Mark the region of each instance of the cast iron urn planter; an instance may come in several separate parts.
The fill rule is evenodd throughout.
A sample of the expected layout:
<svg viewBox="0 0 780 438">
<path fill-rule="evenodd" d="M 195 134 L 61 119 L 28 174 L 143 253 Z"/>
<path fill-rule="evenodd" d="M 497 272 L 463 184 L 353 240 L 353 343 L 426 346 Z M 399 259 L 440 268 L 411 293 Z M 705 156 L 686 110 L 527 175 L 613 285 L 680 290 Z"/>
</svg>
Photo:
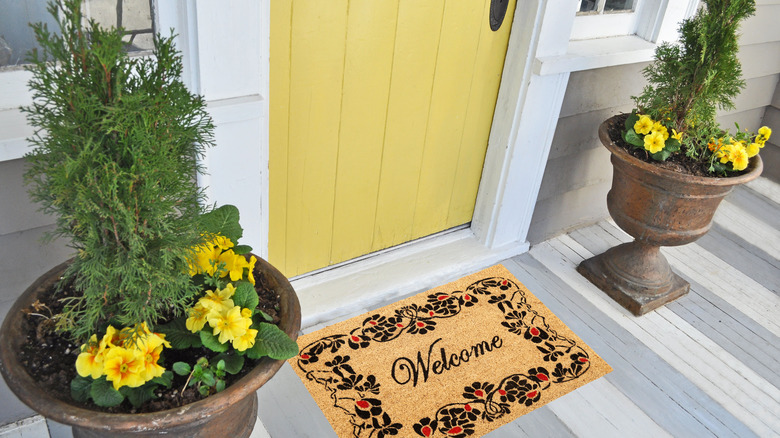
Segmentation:
<svg viewBox="0 0 780 438">
<path fill-rule="evenodd" d="M 674 272 L 660 250 L 660 246 L 677 246 L 693 242 L 708 232 L 717 206 L 734 187 L 757 178 L 764 167 L 758 154 L 752 158 L 745 173 L 736 177 L 716 178 L 687 175 L 662 168 L 635 158 L 611 139 L 609 129 L 613 123 L 620 123 L 618 115 L 602 123 L 599 128 L 599 137 L 611 154 L 613 169 L 612 187 L 607 196 L 608 211 L 619 227 L 633 237 L 634 241 L 616 246 L 601 254 L 583 261 L 576 270 L 620 304 L 638 317 L 686 294 L 690 288 L 690 284 Z"/>
<path fill-rule="evenodd" d="M 20 400 L 45 417 L 72 427 L 74 437 L 147 437 L 164 436 L 187 437 L 249 437 L 256 422 L 258 404 L 256 391 L 274 375 L 285 361 L 265 357 L 243 377 L 222 391 L 206 398 L 174 409 L 148 413 L 110 413 L 91 410 L 54 397 L 45 391 L 28 373 L 19 359 L 19 352 L 26 337 L 26 322 L 23 310 L 29 307 L 59 279 L 69 262 L 65 262 L 52 269 L 34 282 L 17 300 L 9 311 L 0 330 L 0 370 L 7 384 Z M 279 328 L 295 340 L 300 329 L 301 317 L 300 305 L 296 294 L 289 282 L 278 270 L 258 256 L 257 264 L 269 288 L 277 292 L 280 298 L 280 319 Z"/>
</svg>

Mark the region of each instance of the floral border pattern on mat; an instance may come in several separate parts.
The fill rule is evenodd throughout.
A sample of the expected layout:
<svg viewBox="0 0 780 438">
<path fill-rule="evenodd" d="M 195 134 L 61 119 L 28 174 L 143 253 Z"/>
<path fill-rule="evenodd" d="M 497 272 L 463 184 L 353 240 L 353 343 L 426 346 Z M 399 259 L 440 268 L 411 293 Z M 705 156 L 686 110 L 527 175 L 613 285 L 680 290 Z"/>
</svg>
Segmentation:
<svg viewBox="0 0 780 438">
<path fill-rule="evenodd" d="M 381 385 L 373 374 L 365 375 L 356 372 L 350 363 L 349 351 L 366 348 L 373 342 L 389 342 L 403 335 L 424 334 L 436 330 L 436 319 L 449 318 L 461 313 L 465 309 L 482 303 L 496 306 L 504 315 L 502 325 L 511 333 L 534 343 L 549 367 L 533 367 L 524 372 L 508 375 L 499 382 L 475 382 L 464 388 L 462 399 L 440 407 L 434 415 L 420 419 L 412 427 L 418 436 L 463 438 L 473 434 L 478 421 L 492 422 L 510 413 L 514 407 L 530 407 L 539 403 L 550 384 L 570 381 L 581 377 L 590 367 L 588 353 L 573 341 L 557 333 L 526 301 L 525 293 L 511 280 L 499 277 L 481 279 L 467 287 L 465 291 L 435 292 L 429 294 L 425 305 L 411 304 L 396 309 L 393 316 L 371 315 L 348 334 L 331 335 L 317 340 L 302 348 L 297 360 L 298 367 L 304 372 L 307 379 L 324 386 L 330 393 L 333 405 L 346 413 L 353 428 L 353 438 L 396 436 L 404 426 L 392 420 L 384 410 L 379 396 Z"/>
</svg>

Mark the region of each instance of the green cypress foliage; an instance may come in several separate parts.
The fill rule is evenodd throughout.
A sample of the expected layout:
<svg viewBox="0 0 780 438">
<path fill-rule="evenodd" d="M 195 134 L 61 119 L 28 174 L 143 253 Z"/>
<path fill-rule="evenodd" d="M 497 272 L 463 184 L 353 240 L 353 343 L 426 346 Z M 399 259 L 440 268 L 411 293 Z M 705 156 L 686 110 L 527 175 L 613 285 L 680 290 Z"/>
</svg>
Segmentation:
<svg viewBox="0 0 780 438">
<path fill-rule="evenodd" d="M 199 291 L 187 274 L 191 248 L 202 241 L 198 219 L 202 211 L 203 192 L 196 187 L 195 176 L 201 169 L 197 160 L 212 143 L 213 125 L 202 98 L 189 92 L 181 81 L 182 61 L 171 39 L 157 36 L 153 57 L 131 57 L 125 52 L 121 29 L 103 29 L 92 20 L 83 26 L 80 0 L 57 0 L 48 7 L 60 26 L 59 35 L 48 30 L 44 24 L 32 25 L 42 53 L 32 52 L 28 69 L 34 74 L 29 84 L 34 96 L 33 104 L 23 109 L 36 132 L 29 140 L 35 148 L 26 156 L 30 164 L 25 176 L 32 198 L 57 217 L 55 235 L 68 239 L 78 254 L 65 275 L 65 281 L 72 281 L 80 296 L 68 300 L 59 329 L 70 331 L 74 338 L 85 340 L 105 322 L 128 326 L 144 321 L 152 327 L 162 315 L 180 314 Z"/>
</svg>

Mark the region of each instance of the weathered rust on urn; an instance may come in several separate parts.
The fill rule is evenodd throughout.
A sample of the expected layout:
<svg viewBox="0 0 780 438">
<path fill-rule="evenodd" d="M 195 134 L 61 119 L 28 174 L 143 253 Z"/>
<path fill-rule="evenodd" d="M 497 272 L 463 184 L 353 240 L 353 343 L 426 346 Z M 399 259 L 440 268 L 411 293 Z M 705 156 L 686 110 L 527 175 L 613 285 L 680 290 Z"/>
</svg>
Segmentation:
<svg viewBox="0 0 780 438">
<path fill-rule="evenodd" d="M 695 241 L 708 231 L 718 205 L 733 188 L 758 177 L 763 167 L 760 157 L 756 156 L 751 159 L 746 173 L 736 177 L 724 178 L 711 178 L 681 174 L 637 159 L 613 142 L 609 134 L 609 126 L 620 121 L 617 116 L 602 123 L 599 129 L 599 137 L 610 152 L 613 166 L 613 180 L 611 189 L 607 196 L 608 209 L 615 222 L 636 240 L 615 247 L 602 254 L 582 262 L 578 267 L 579 272 L 635 315 L 642 315 L 687 293 L 690 285 L 673 271 L 660 251 L 660 247 L 682 245 Z"/>
<path fill-rule="evenodd" d="M 0 371 L 9 387 L 20 400 L 42 415 L 60 423 L 71 425 L 74 437 L 144 437 L 165 436 L 209 438 L 218 436 L 247 437 L 251 434 L 257 415 L 257 390 L 275 374 L 284 362 L 265 358 L 245 376 L 221 392 L 194 403 L 170 410 L 139 414 L 115 414 L 90 410 L 53 397 L 38 386 L 19 361 L 18 353 L 25 338 L 25 321 L 22 310 L 27 308 L 59 278 L 67 266 L 67 261 L 49 271 L 33 283 L 17 300 L 9 311 L 0 330 Z M 301 321 L 300 305 L 296 294 L 289 282 L 278 270 L 258 256 L 258 265 L 270 287 L 279 293 L 281 322 L 278 327 L 293 338 L 297 339 Z"/>
</svg>

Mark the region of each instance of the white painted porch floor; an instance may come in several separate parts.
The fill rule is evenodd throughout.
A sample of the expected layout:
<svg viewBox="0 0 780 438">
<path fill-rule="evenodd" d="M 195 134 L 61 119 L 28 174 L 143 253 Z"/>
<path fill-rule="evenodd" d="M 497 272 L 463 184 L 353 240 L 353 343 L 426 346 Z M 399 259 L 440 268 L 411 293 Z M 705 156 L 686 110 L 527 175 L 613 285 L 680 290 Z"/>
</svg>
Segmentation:
<svg viewBox="0 0 780 438">
<path fill-rule="evenodd" d="M 733 192 L 719 209 L 711 232 L 696 243 L 663 250 L 677 272 L 691 283 L 691 293 L 677 301 L 637 319 L 576 273 L 575 266 L 582 260 L 630 238 L 608 220 L 532 246 L 530 252 L 505 260 L 503 264 L 559 317 L 615 369 L 612 373 L 552 402 L 487 435 L 491 437 L 707 437 L 780 436 L 780 186 L 762 178 Z M 253 436 L 278 438 L 299 437 L 335 437 L 334 432 L 288 364 L 260 392 L 259 422 Z M 51 437 L 70 437 L 70 430 L 50 423 Z M 328 324 L 305 328 L 308 332 Z M 361 309 L 338 320 L 362 313 Z"/>
</svg>

